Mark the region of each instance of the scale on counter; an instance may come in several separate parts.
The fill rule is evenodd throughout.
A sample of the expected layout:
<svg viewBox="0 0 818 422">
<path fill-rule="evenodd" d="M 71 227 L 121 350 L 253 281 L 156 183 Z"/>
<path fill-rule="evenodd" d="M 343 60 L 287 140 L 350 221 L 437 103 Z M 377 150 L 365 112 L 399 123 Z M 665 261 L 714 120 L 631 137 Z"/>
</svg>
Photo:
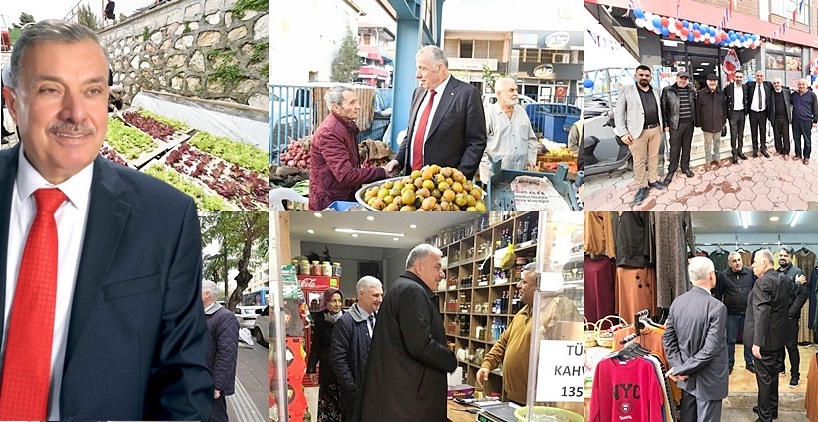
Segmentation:
<svg viewBox="0 0 818 422">
<path fill-rule="evenodd" d="M 486 407 L 477 414 L 477 422 L 516 422 L 518 420 L 514 414 L 515 411 L 519 406 L 507 403 L 503 403 L 495 406 Z"/>
</svg>

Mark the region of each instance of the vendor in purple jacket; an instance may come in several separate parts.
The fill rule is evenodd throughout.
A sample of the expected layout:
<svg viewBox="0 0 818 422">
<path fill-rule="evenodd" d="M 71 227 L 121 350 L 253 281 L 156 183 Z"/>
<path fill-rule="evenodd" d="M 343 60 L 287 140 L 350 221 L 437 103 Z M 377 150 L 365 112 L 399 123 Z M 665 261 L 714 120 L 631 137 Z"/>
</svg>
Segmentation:
<svg viewBox="0 0 818 422">
<path fill-rule="evenodd" d="M 348 87 L 338 86 L 329 89 L 324 97 L 325 103 L 331 112 L 320 125 L 314 135 L 311 150 L 309 210 L 321 210 L 327 208 L 333 201 L 355 201 L 354 194 L 363 184 L 385 179 L 388 173 L 382 168 L 361 168 L 357 138 L 359 131 L 355 123 L 361 109 L 355 90 Z"/>
</svg>

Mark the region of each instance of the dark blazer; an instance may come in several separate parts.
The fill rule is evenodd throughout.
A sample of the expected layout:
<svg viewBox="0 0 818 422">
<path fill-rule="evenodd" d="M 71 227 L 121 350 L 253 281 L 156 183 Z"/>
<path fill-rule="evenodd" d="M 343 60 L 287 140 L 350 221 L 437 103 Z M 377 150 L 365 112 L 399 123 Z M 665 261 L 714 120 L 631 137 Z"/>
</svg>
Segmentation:
<svg viewBox="0 0 818 422">
<path fill-rule="evenodd" d="M 724 304 L 714 298 L 702 288 L 695 287 L 678 297 L 671 304 L 666 324 L 666 329 L 662 339 L 669 366 L 674 368 L 674 374 L 689 375 L 689 379 L 676 383 L 679 387 L 699 399 L 706 400 L 720 400 L 726 397 L 728 392 L 728 359 L 726 343 L 726 332 L 727 310 Z"/>
<path fill-rule="evenodd" d="M 442 319 L 433 292 L 414 274 L 407 271 L 392 284 L 381 306 L 370 350 L 360 412 L 360 422 L 408 422 L 413 421 L 446 422 L 447 372 L 453 372 L 457 366 L 455 355 L 448 347 Z"/>
<path fill-rule="evenodd" d="M 751 109 L 752 101 L 753 101 L 757 83 L 754 81 L 746 83 L 746 89 L 744 98 L 745 100 L 745 110 L 748 114 Z M 767 115 L 770 116 L 769 112 L 771 111 L 770 102 L 773 90 L 772 84 L 768 81 L 763 81 L 763 88 L 765 91 L 765 101 L 767 102 L 767 106 L 765 110 Z"/>
<path fill-rule="evenodd" d="M 207 365 L 207 333 L 201 295 L 201 233 L 195 204 L 190 198 L 163 182 L 99 157 L 95 159 L 87 219 L 70 316 L 60 400 L 61 420 L 95 419 L 112 420 L 207 420 L 213 401 L 214 383 Z M 0 304 L 5 303 L 5 284 L 11 198 L 17 173 L 19 146 L 0 152 Z"/>
<path fill-rule="evenodd" d="M 792 120 L 792 104 L 791 100 L 792 92 L 786 87 L 782 87 L 782 92 L 786 110 L 785 110 L 784 114 L 787 118 L 787 122 L 790 123 Z M 774 120 L 776 113 L 776 107 L 775 98 L 771 97 L 769 104 L 769 118 Z M 775 90 L 774 89 L 771 95 L 776 95 Z"/>
<path fill-rule="evenodd" d="M 727 106 L 728 116 L 735 110 L 733 110 L 735 102 L 735 83 L 730 83 L 724 89 L 725 99 Z M 742 93 L 742 98 L 744 103 L 746 103 L 747 95 L 747 87 L 746 83 L 741 85 Z M 748 108 L 745 106 L 742 111 L 745 116 L 747 114 Z"/>
<path fill-rule="evenodd" d="M 758 345 L 762 351 L 775 351 L 783 348 L 786 343 L 789 324 L 788 315 L 790 287 L 788 282 L 775 270 L 771 269 L 758 278 L 748 299 L 744 330 L 744 346 L 750 348 L 754 345 Z"/>
<path fill-rule="evenodd" d="M 474 177 L 486 147 L 487 137 L 484 110 L 479 90 L 470 84 L 460 81 L 451 76 L 441 97 L 431 123 L 424 147 L 424 165 L 437 164 L 442 167 L 453 167 L 458 169 L 470 180 Z M 414 90 L 406 137 L 395 157 L 407 174 L 411 172 L 411 155 L 413 140 L 413 131 L 415 123 L 422 113 L 420 106 L 427 92 L 422 86 Z"/>
<path fill-rule="evenodd" d="M 329 358 L 332 369 L 336 375 L 340 390 L 340 398 L 345 420 L 349 420 L 353 415 L 356 404 L 359 398 L 364 379 L 371 341 L 367 320 L 363 318 L 357 304 L 354 304 L 350 311 L 341 316 L 335 325 L 333 332 Z"/>
</svg>

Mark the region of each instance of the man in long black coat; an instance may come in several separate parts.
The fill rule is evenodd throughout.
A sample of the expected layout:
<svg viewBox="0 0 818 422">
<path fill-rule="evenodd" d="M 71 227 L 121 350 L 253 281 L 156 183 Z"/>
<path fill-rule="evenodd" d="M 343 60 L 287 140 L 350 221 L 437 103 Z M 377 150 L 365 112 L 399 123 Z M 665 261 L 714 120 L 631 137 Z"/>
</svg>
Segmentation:
<svg viewBox="0 0 818 422">
<path fill-rule="evenodd" d="M 447 345 L 443 322 L 433 295 L 439 283 L 444 277 L 441 261 L 442 252 L 433 246 L 421 243 L 411 251 L 407 259 L 407 271 L 391 284 L 380 310 L 370 350 L 360 409 L 356 414 L 361 422 L 401 422 L 406 421 L 443 422 L 447 420 L 446 404 L 447 396 L 447 373 L 455 370 L 457 366 L 455 355 Z"/>
</svg>

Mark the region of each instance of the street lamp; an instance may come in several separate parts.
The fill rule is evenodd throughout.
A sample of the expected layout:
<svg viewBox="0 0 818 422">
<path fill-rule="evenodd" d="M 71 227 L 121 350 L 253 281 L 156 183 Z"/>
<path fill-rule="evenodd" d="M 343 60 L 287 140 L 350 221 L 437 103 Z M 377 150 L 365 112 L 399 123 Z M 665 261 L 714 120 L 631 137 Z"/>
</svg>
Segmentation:
<svg viewBox="0 0 818 422">
<path fill-rule="evenodd" d="M 219 258 L 224 258 L 223 274 L 224 278 L 225 286 L 225 299 L 227 304 L 229 305 L 228 281 L 228 272 L 227 257 L 224 251 L 221 253 L 212 255 L 208 255 L 203 257 L 203 261 L 213 260 Z"/>
</svg>

